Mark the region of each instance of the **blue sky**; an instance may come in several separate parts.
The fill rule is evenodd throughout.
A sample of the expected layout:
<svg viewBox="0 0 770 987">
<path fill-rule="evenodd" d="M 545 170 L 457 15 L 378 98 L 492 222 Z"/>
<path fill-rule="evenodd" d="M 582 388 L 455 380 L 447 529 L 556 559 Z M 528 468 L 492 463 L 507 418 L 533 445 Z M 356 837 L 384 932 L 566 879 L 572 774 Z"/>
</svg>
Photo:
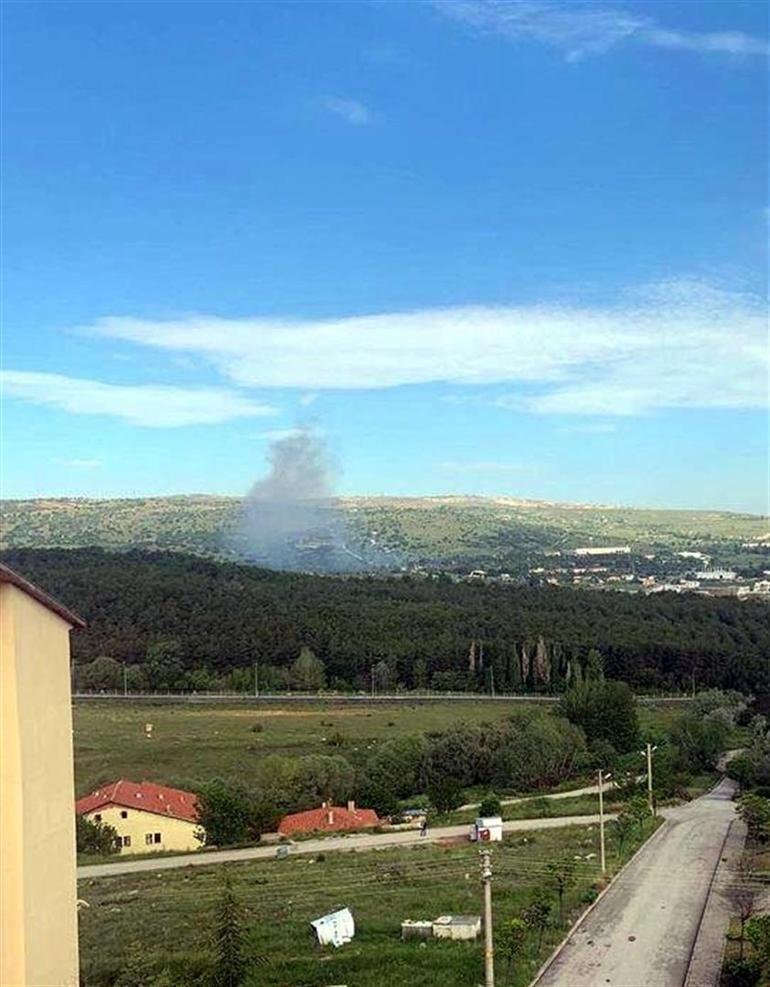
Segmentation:
<svg viewBox="0 0 770 987">
<path fill-rule="evenodd" d="M 300 424 L 326 436 L 345 493 L 495 493 L 571 501 L 762 510 L 767 508 L 767 11 L 761 2 L 563 3 L 558 0 L 459 0 L 453 3 L 6 3 L 4 11 L 4 496 L 127 496 L 191 492 L 242 493 L 264 469 L 270 441 Z"/>
</svg>

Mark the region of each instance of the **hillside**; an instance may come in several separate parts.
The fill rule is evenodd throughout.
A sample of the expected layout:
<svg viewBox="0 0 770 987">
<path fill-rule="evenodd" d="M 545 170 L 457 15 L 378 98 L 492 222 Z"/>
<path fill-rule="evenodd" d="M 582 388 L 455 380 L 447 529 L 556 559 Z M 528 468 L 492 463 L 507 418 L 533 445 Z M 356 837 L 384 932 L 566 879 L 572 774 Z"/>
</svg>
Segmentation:
<svg viewBox="0 0 770 987">
<path fill-rule="evenodd" d="M 349 560 L 358 555 L 362 563 L 351 568 L 379 569 L 423 564 L 438 568 L 462 570 L 479 566 L 521 574 L 544 562 L 549 553 L 569 551 L 582 546 L 628 545 L 637 557 L 652 553 L 703 552 L 716 564 L 756 571 L 767 566 L 767 549 L 742 547 L 768 537 L 768 521 L 758 516 L 722 512 L 655 510 L 560 504 L 504 498 L 438 497 L 428 498 L 352 497 L 336 500 L 333 510 L 344 517 Z M 0 548 L 84 547 L 166 549 L 212 557 L 236 559 L 244 557 L 237 536 L 242 502 L 236 498 L 199 495 L 161 498 L 104 500 L 68 499 L 4 500 L 0 525 Z M 324 568 L 310 552 L 305 563 L 294 567 L 311 570 Z"/>
<path fill-rule="evenodd" d="M 689 689 L 692 683 L 756 690 L 770 688 L 770 629 L 766 606 L 761 602 L 667 594 L 652 596 L 583 592 L 566 589 L 456 583 L 447 578 L 314 576 L 271 572 L 252 567 L 168 553 L 26 549 L 4 554 L 9 564 L 84 615 L 89 629 L 73 633 L 73 653 L 79 664 L 103 655 L 145 668 L 150 688 L 207 688 L 209 674 L 219 675 L 241 668 L 247 690 L 253 686 L 253 662 L 259 661 L 264 688 L 285 686 L 287 671 L 305 645 L 324 661 L 326 684 L 342 689 L 369 689 L 375 667 L 380 686 L 486 689 L 492 669 L 498 690 L 560 690 L 595 647 L 603 654 L 607 673 L 641 688 Z M 471 671 L 468 651 L 473 640 L 478 643 Z"/>
</svg>

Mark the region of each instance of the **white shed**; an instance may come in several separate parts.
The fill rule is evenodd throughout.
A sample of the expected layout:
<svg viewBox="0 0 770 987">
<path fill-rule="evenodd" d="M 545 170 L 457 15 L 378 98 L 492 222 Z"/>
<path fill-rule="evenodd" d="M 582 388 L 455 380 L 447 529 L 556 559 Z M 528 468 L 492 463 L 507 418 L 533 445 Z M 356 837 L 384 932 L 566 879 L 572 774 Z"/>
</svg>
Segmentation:
<svg viewBox="0 0 770 987">
<path fill-rule="evenodd" d="M 503 838 L 503 822 L 500 816 L 492 817 L 477 817 L 471 827 L 470 836 L 471 841 L 488 842 L 501 842 Z"/>
</svg>

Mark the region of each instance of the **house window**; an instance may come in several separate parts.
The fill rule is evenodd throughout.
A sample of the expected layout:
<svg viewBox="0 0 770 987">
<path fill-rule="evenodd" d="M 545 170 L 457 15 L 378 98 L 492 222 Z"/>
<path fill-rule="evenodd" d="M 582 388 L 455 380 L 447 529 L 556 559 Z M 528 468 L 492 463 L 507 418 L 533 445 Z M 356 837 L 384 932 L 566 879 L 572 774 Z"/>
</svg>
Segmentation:
<svg viewBox="0 0 770 987">
<path fill-rule="evenodd" d="M 101 814 L 97 814 L 94 816 L 95 822 L 99 823 L 102 821 L 102 817 Z"/>
<path fill-rule="evenodd" d="M 128 811 L 126 810 L 122 810 L 120 814 L 121 816 L 121 818 L 126 819 L 128 816 Z"/>
<path fill-rule="evenodd" d="M 130 847 L 131 845 L 131 837 L 129 836 L 124 836 L 123 839 L 123 847 Z"/>
<path fill-rule="evenodd" d="M 148 833 L 146 834 L 145 835 L 145 842 L 148 846 L 149 845 L 153 843 L 153 835 L 152 833 Z"/>
<path fill-rule="evenodd" d="M 155 833 L 154 836 L 154 843 L 158 844 L 161 843 L 161 834 L 159 833 Z"/>
</svg>

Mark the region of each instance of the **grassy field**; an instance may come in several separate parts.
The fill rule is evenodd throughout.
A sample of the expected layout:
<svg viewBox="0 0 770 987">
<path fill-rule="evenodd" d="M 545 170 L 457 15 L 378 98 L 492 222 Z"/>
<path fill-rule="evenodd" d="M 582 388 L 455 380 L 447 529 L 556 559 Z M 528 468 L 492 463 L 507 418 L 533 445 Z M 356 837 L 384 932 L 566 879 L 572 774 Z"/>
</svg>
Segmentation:
<svg viewBox="0 0 770 987">
<path fill-rule="evenodd" d="M 74 704 L 76 790 L 80 796 L 98 785 L 121 777 L 169 783 L 233 776 L 249 783 L 255 779 L 258 759 L 267 754 L 294 756 L 319 753 L 344 754 L 354 761 L 383 740 L 426 731 L 443 729 L 458 721 L 477 723 L 502 719 L 521 709 L 523 704 L 441 703 L 357 706 L 329 703 L 302 707 L 195 705 L 87 701 Z M 327 741 L 340 733 L 344 739 L 343 746 L 334 746 Z M 145 738 L 145 723 L 153 724 L 152 741 Z"/>
<path fill-rule="evenodd" d="M 355 761 L 386 739 L 445 728 L 456 722 L 482 723 L 506 718 L 525 708 L 523 703 L 410 703 L 354 706 L 330 703 L 302 707 L 195 705 L 88 700 L 74 703 L 76 792 L 80 797 L 102 784 L 124 777 L 136 781 L 147 780 L 182 786 L 216 777 L 236 777 L 248 784 L 256 779 L 258 759 L 268 754 L 299 755 L 318 753 L 342 754 Z M 643 725 L 660 730 L 682 713 L 682 707 L 658 705 L 640 710 Z M 334 747 L 328 740 L 341 733 L 344 745 Z M 153 724 L 152 740 L 145 738 L 145 723 Z"/>
<path fill-rule="evenodd" d="M 364 987 L 461 987 L 478 983 L 482 975 L 482 944 L 430 940 L 426 945 L 400 941 L 400 922 L 407 918 L 434 918 L 441 914 L 480 914 L 479 852 L 465 841 L 445 844 L 227 865 L 233 887 L 244 909 L 249 953 L 254 971 L 247 983 L 252 987 L 314 987 L 341 983 Z M 205 977 L 224 868 L 219 866 L 79 881 L 79 897 L 89 903 L 80 913 L 81 958 L 86 987 L 104 987 L 130 961 L 158 972 L 166 966 L 175 976 L 174 982 L 193 987 Z M 597 863 L 598 839 L 596 826 L 523 834 L 493 846 L 495 926 L 497 930 L 529 903 L 538 888 L 547 891 L 552 904 L 551 920 L 540 948 L 532 934 L 523 957 L 507 980 L 504 959 L 498 957 L 498 983 L 523 987 L 600 883 Z M 337 950 L 319 948 L 312 939 L 309 920 L 346 905 L 353 912 L 358 930 L 353 942 Z M 547 868 L 551 860 L 575 859 L 576 880 L 566 893 L 564 920 L 559 922 L 557 900 Z M 608 861 L 614 869 L 622 862 L 612 839 Z M 642 839 L 638 833 L 623 852 L 626 859 Z M 144 984 L 150 979 L 146 969 L 137 971 L 137 983 Z"/>
</svg>

